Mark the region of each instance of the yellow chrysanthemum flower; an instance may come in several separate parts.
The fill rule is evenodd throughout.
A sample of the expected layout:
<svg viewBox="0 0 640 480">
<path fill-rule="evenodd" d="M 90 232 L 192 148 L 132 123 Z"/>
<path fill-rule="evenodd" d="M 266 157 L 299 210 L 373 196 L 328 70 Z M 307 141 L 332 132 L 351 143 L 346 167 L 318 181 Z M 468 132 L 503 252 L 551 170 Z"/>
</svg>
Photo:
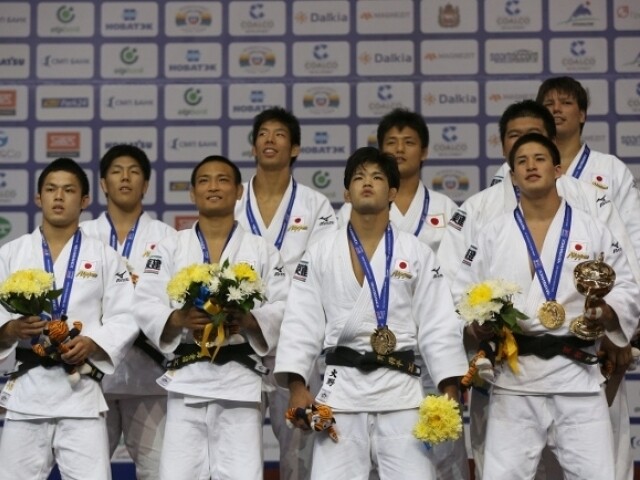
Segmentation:
<svg viewBox="0 0 640 480">
<path fill-rule="evenodd" d="M 205 283 L 210 281 L 218 265 L 204 264 L 192 264 L 180 270 L 169 282 L 166 289 L 168 295 L 171 300 L 179 302 L 184 302 L 190 286 L 194 283 Z"/>
<path fill-rule="evenodd" d="M 455 440 L 460 437 L 462 430 L 462 421 L 457 402 L 445 396 L 428 395 L 422 402 L 419 409 L 419 419 L 413 430 L 414 436 L 419 440 L 433 445 L 450 440 Z"/>
<path fill-rule="evenodd" d="M 480 283 L 472 288 L 469 292 L 468 296 L 469 298 L 469 304 L 472 306 L 476 306 L 490 301 L 493 297 L 493 292 L 491 288 L 488 284 L 484 283 Z"/>
<path fill-rule="evenodd" d="M 54 285 L 54 278 L 53 274 L 40 269 L 27 269 L 23 270 L 19 270 L 10 275 L 0 286 L 0 298 L 6 298 L 11 295 L 19 294 L 29 299 L 33 297 L 44 295 L 50 291 Z"/>
<path fill-rule="evenodd" d="M 233 273 L 238 281 L 245 280 L 251 282 L 255 282 L 258 278 L 257 274 L 250 264 L 242 262 L 244 263 L 239 263 L 232 266 Z"/>
</svg>

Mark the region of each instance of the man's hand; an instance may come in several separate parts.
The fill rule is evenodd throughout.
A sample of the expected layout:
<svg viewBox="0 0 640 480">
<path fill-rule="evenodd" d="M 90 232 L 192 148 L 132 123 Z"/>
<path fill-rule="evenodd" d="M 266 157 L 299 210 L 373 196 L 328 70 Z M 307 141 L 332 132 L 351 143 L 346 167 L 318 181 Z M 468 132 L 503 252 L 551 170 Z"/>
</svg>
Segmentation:
<svg viewBox="0 0 640 480">
<path fill-rule="evenodd" d="M 4 344 L 12 344 L 18 340 L 31 338 L 33 336 L 41 334 L 46 324 L 46 321 L 37 316 L 24 316 L 8 322 L 0 328 L 0 341 Z"/>
<path fill-rule="evenodd" d="M 195 307 L 192 307 L 186 310 L 181 310 L 183 309 L 173 311 L 168 320 L 167 325 L 168 326 L 178 329 L 186 328 L 190 330 L 197 331 L 203 330 L 207 324 L 211 322 L 210 316 L 202 310 Z"/>
<path fill-rule="evenodd" d="M 608 331 L 617 330 L 620 326 L 618 317 L 615 311 L 605 302 L 603 298 L 591 297 L 587 300 L 584 316 L 586 326 L 593 325 L 600 326 Z"/>
<path fill-rule="evenodd" d="M 289 408 L 301 408 L 305 409 L 314 403 L 314 399 L 310 392 L 307 388 L 303 379 L 300 375 L 294 374 L 289 374 L 289 383 L 288 385 L 290 393 L 289 404 Z M 310 430 L 309 425 L 302 419 L 296 419 L 293 423 L 298 428 L 305 430 Z"/>
<path fill-rule="evenodd" d="M 617 347 L 607 336 L 603 336 L 600 348 L 600 354 L 605 358 L 605 362 L 611 362 L 606 366 L 610 368 L 610 374 L 624 374 L 627 370 L 633 359 L 630 345 L 626 345 L 625 347 Z"/>
<path fill-rule="evenodd" d="M 79 335 L 62 344 L 66 351 L 66 352 L 61 355 L 61 359 L 66 363 L 73 365 L 77 365 L 80 364 L 86 360 L 100 348 L 90 337 Z"/>
</svg>

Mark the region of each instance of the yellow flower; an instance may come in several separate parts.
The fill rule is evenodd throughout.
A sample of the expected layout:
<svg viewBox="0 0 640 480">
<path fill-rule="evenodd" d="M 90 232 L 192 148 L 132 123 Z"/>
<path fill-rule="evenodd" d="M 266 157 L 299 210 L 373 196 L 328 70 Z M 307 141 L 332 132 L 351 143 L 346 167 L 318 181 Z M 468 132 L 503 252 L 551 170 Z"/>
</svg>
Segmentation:
<svg viewBox="0 0 640 480">
<path fill-rule="evenodd" d="M 469 304 L 472 306 L 477 306 L 485 303 L 490 301 L 493 297 L 493 292 L 490 286 L 485 283 L 480 283 L 472 288 L 469 292 L 468 296 L 469 300 Z"/>
<path fill-rule="evenodd" d="M 258 278 L 257 274 L 250 264 L 242 262 L 234 265 L 232 267 L 233 272 L 237 280 L 241 281 L 242 280 L 246 280 L 250 282 L 255 282 Z"/>
<path fill-rule="evenodd" d="M 169 282 L 166 289 L 168 295 L 170 299 L 179 302 L 184 302 L 189 289 L 192 284 L 204 283 L 209 282 L 218 266 L 209 264 L 192 264 L 180 270 Z"/>
<path fill-rule="evenodd" d="M 419 419 L 413 430 L 414 436 L 419 440 L 434 445 L 442 442 L 459 438 L 462 431 L 462 421 L 457 402 L 445 396 L 428 395 L 422 402 L 419 409 Z"/>
<path fill-rule="evenodd" d="M 26 269 L 24 270 L 19 270 L 10 275 L 0 286 L 0 298 L 6 298 L 11 295 L 19 294 L 28 299 L 34 297 L 38 297 L 47 293 L 53 288 L 54 282 L 54 278 L 53 274 L 40 269 Z"/>
</svg>

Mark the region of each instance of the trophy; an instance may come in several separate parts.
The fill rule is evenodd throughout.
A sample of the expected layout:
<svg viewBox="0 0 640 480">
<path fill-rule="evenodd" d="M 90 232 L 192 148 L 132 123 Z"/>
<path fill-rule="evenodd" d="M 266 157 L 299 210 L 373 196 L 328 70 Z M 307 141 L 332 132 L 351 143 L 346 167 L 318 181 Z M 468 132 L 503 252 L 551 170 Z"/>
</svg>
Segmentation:
<svg viewBox="0 0 640 480">
<path fill-rule="evenodd" d="M 608 294 L 614 286 L 616 275 L 612 267 L 604 262 L 604 255 L 602 251 L 597 259 L 583 262 L 577 265 L 574 271 L 574 283 L 579 293 L 586 296 L 585 305 L 585 312 L 591 303 L 594 298 L 602 298 Z M 570 331 L 578 337 L 584 340 L 594 340 L 604 335 L 604 327 L 589 320 L 580 315 L 570 323 Z"/>
</svg>

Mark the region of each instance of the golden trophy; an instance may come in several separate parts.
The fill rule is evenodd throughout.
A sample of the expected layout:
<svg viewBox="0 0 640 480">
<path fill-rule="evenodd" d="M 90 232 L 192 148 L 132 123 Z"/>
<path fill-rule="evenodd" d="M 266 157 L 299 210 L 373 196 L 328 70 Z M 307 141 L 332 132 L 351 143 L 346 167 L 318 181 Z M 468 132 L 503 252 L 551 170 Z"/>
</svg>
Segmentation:
<svg viewBox="0 0 640 480">
<path fill-rule="evenodd" d="M 604 254 L 602 251 L 596 260 L 585 261 L 578 264 L 574 270 L 574 283 L 579 293 L 586 296 L 585 303 L 585 312 L 589 307 L 590 303 L 595 299 L 599 299 L 604 297 L 610 292 L 614 285 L 616 277 L 616 273 L 611 266 L 604 262 Z M 604 329 L 601 325 L 587 319 L 582 314 L 570 323 L 570 331 L 578 337 L 584 340 L 594 340 L 604 335 Z"/>
</svg>

